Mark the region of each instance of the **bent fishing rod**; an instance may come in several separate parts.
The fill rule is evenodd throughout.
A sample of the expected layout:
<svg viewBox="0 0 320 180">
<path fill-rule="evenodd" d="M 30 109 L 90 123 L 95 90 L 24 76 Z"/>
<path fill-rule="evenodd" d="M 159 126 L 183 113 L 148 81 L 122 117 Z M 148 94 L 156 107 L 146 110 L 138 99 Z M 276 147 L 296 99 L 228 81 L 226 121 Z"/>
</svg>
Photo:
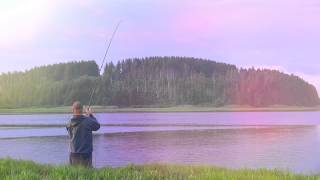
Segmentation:
<svg viewBox="0 0 320 180">
<path fill-rule="evenodd" d="M 122 21 L 119 21 L 114 30 L 112 34 L 111 38 L 108 43 L 108 45 L 103 58 L 101 65 L 99 69 L 99 76 L 100 76 L 102 69 L 104 66 L 106 59 L 107 56 L 113 40 L 115 36 Z M 87 107 L 90 108 L 92 104 L 94 95 L 97 88 L 97 83 L 93 85 L 90 96 L 89 102 Z M 98 82 L 98 80 L 95 81 Z"/>
</svg>

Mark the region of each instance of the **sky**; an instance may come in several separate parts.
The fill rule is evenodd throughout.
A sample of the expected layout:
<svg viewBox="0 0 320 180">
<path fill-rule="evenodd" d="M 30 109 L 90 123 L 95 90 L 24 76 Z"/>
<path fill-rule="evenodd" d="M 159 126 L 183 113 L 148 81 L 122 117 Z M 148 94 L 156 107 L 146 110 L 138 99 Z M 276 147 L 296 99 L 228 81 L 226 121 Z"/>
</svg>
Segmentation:
<svg viewBox="0 0 320 180">
<path fill-rule="evenodd" d="M 117 23 L 122 21 L 109 53 L 107 60 L 115 62 L 126 58 L 156 56 L 189 56 L 209 59 L 232 64 L 246 68 L 251 67 L 277 69 L 283 72 L 296 74 L 316 86 L 320 91 L 320 2 L 316 0 L 176 0 L 70 0 L 0 0 L 0 73 L 26 70 L 36 66 L 64 62 L 82 60 L 96 60 L 98 64 L 102 61 L 107 41 L 110 37 Z"/>
</svg>

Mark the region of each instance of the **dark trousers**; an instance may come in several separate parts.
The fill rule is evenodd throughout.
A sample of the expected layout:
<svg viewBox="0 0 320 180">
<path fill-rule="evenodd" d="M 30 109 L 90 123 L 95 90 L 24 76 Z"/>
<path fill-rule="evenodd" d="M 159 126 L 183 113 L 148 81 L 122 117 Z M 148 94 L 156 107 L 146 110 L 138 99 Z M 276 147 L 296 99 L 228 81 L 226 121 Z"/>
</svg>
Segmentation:
<svg viewBox="0 0 320 180">
<path fill-rule="evenodd" d="M 69 160 L 70 165 L 78 165 L 86 167 L 92 167 L 92 153 L 70 153 Z"/>
</svg>

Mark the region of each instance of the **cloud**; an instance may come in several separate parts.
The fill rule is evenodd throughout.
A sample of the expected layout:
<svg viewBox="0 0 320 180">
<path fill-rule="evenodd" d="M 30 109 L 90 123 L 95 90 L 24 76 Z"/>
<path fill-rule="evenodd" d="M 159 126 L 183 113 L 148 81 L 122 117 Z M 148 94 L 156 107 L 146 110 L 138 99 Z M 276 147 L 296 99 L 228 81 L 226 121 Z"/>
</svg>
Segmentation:
<svg viewBox="0 0 320 180">
<path fill-rule="evenodd" d="M 45 28 L 47 22 L 51 15 L 54 4 L 50 1 L 34 0 L 30 0 L 28 1 L 12 1 L 12 3 L 2 4 L 2 11 L 0 11 L 0 48 L 5 49 L 11 48 L 15 48 L 23 43 L 30 43 L 36 39 L 38 34 L 41 30 Z"/>
</svg>

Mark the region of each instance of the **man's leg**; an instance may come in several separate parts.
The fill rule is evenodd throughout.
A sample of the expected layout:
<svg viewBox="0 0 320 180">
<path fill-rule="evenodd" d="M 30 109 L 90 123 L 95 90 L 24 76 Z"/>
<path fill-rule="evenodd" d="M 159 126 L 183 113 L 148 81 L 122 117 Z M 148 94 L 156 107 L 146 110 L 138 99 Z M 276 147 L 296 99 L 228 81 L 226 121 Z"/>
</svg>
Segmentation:
<svg viewBox="0 0 320 180">
<path fill-rule="evenodd" d="M 92 164 L 92 153 L 87 153 L 89 154 L 82 154 L 81 157 L 82 155 L 81 161 L 81 165 L 85 166 L 86 167 L 91 167 L 89 168 L 93 167 Z"/>
<path fill-rule="evenodd" d="M 81 165 L 81 156 L 78 154 L 74 153 L 70 153 L 69 161 L 70 165 Z"/>
<path fill-rule="evenodd" d="M 70 165 L 82 165 L 82 161 L 83 157 L 82 158 L 81 154 L 75 153 L 70 153 L 70 155 L 69 159 Z"/>
<path fill-rule="evenodd" d="M 92 153 L 85 154 L 71 153 L 70 152 L 69 161 L 70 165 L 79 165 L 87 167 L 92 167 Z"/>
</svg>

